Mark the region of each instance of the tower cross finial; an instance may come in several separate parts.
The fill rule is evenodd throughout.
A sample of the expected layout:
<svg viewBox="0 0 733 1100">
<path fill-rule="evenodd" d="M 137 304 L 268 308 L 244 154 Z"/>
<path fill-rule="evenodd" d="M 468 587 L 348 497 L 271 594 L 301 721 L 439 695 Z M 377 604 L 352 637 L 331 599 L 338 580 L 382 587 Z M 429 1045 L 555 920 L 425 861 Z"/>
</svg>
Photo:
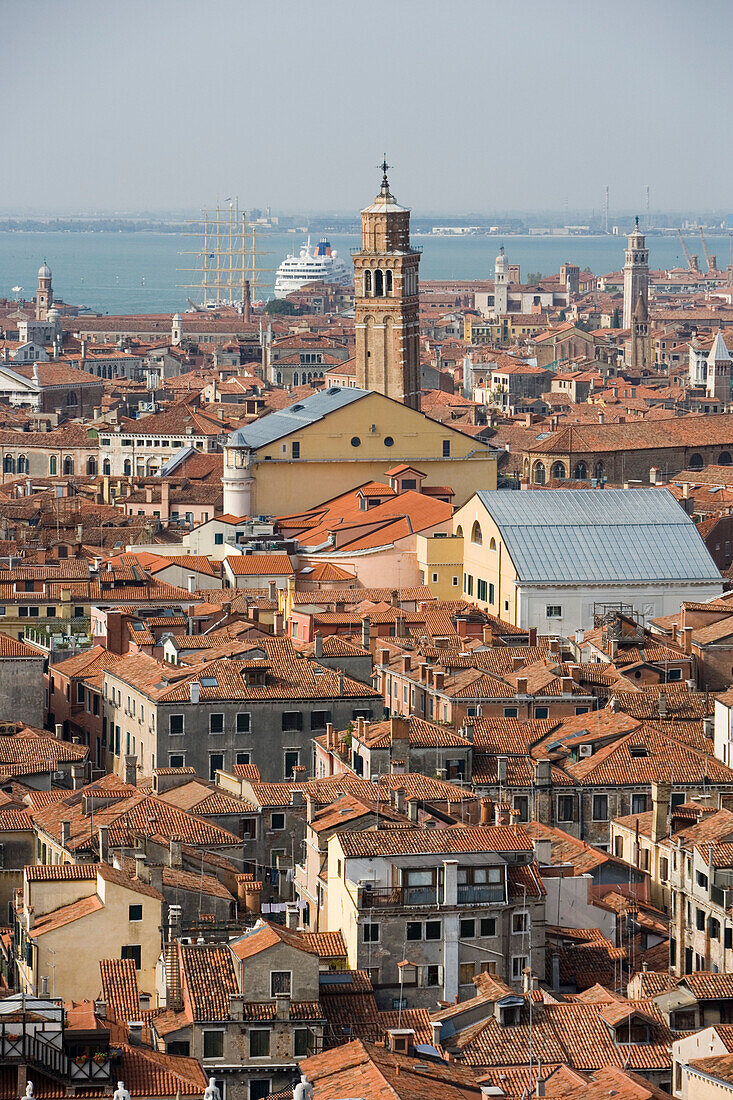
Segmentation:
<svg viewBox="0 0 733 1100">
<path fill-rule="evenodd" d="M 639 225 L 639 217 L 638 214 L 635 218 L 635 226 L 638 231 Z"/>
<path fill-rule="evenodd" d="M 388 186 L 387 171 L 391 166 L 387 163 L 386 158 L 386 154 L 384 154 L 383 160 L 382 164 L 378 166 L 382 171 L 383 175 L 382 182 L 382 187 L 388 190 L 389 184 Z"/>
</svg>

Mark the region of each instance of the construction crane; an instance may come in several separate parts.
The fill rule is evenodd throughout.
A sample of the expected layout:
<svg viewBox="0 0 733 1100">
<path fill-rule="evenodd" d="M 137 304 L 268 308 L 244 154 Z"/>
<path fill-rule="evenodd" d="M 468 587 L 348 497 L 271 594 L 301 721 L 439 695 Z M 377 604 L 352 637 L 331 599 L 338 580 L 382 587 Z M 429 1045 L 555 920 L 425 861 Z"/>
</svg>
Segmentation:
<svg viewBox="0 0 733 1100">
<path fill-rule="evenodd" d="M 699 226 L 698 228 L 707 264 L 707 273 L 717 272 L 717 257 L 710 254 L 703 231 L 702 226 Z"/>
<path fill-rule="evenodd" d="M 692 273 L 698 273 L 699 271 L 698 257 L 695 255 L 691 255 L 679 228 L 677 228 L 677 234 L 682 246 L 689 270 Z"/>
</svg>

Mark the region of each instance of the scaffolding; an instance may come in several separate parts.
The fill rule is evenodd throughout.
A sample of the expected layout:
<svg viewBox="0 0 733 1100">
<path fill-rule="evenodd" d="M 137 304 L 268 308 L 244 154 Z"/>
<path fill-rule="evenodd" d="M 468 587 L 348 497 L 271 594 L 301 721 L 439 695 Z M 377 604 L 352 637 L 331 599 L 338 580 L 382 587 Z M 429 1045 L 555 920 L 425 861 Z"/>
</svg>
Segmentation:
<svg viewBox="0 0 733 1100">
<path fill-rule="evenodd" d="M 184 235 L 198 237 L 202 246 L 196 250 L 183 250 L 180 255 L 194 257 L 194 266 L 178 269 L 192 275 L 192 280 L 178 285 L 190 291 L 196 291 L 202 300 L 196 303 L 189 295 L 189 304 L 196 309 L 211 309 L 220 306 L 232 306 L 248 313 L 249 303 L 259 297 L 259 290 L 269 284 L 263 275 L 271 270 L 261 263 L 261 258 L 269 254 L 258 248 L 257 237 L 264 227 L 254 221 L 248 222 L 246 212 L 239 210 L 238 200 L 225 200 L 227 205 L 223 207 L 219 204 L 213 209 L 203 209 L 200 220 L 193 222 Z"/>
</svg>

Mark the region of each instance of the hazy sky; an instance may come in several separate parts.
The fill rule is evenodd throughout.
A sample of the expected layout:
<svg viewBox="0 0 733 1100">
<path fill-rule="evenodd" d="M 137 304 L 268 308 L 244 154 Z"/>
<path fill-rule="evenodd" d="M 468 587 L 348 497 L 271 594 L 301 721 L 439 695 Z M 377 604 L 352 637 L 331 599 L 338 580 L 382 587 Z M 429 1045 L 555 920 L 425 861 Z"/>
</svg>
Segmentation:
<svg viewBox="0 0 733 1100">
<path fill-rule="evenodd" d="M 601 208 L 605 184 L 611 185 L 611 210 L 638 208 L 649 183 L 652 209 L 730 209 L 733 154 L 731 135 L 733 2 L 727 0 L 287 0 L 1 0 L 3 46 L 0 85 L 5 137 L 0 174 L 0 206 L 4 212 L 175 210 L 200 207 L 237 194 L 242 206 L 270 206 L 281 211 L 354 211 L 371 199 L 380 184 L 376 165 L 386 150 L 395 195 L 416 212 Z"/>
</svg>

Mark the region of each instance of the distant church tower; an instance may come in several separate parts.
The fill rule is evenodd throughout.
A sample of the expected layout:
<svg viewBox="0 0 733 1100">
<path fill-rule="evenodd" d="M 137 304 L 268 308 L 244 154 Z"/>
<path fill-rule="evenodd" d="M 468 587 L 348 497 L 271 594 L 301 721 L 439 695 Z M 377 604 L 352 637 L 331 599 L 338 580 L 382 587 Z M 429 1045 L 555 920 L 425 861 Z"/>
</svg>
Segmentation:
<svg viewBox="0 0 733 1100">
<path fill-rule="evenodd" d="M 645 298 L 640 293 L 638 297 L 631 324 L 630 353 L 630 364 L 632 369 L 645 370 L 650 370 L 653 364 L 652 343 L 647 306 Z"/>
<path fill-rule="evenodd" d="M 706 393 L 708 397 L 721 400 L 727 408 L 731 401 L 731 357 L 719 329 L 707 359 L 707 374 Z"/>
<path fill-rule="evenodd" d="M 624 267 L 623 328 L 627 329 L 631 327 L 633 316 L 640 294 L 648 307 L 649 271 L 648 263 L 649 255 L 644 236 L 640 231 L 637 216 L 634 230 L 629 234 Z"/>
<path fill-rule="evenodd" d="M 52 278 L 52 274 L 45 261 L 38 271 L 38 285 L 36 297 L 36 320 L 44 321 L 47 320 L 47 314 L 53 303 Z"/>
<path fill-rule="evenodd" d="M 508 264 L 503 245 L 495 261 L 494 300 L 494 314 L 497 316 L 505 315 L 508 311 Z"/>
<path fill-rule="evenodd" d="M 420 368 L 418 270 L 420 253 L 411 248 L 409 234 L 409 210 L 398 205 L 389 191 L 386 160 L 382 166 L 383 176 L 380 192 L 372 204 L 362 211 L 362 250 L 354 255 L 356 354 L 356 383 L 359 387 L 381 393 L 418 410 L 420 406 Z"/>
</svg>

